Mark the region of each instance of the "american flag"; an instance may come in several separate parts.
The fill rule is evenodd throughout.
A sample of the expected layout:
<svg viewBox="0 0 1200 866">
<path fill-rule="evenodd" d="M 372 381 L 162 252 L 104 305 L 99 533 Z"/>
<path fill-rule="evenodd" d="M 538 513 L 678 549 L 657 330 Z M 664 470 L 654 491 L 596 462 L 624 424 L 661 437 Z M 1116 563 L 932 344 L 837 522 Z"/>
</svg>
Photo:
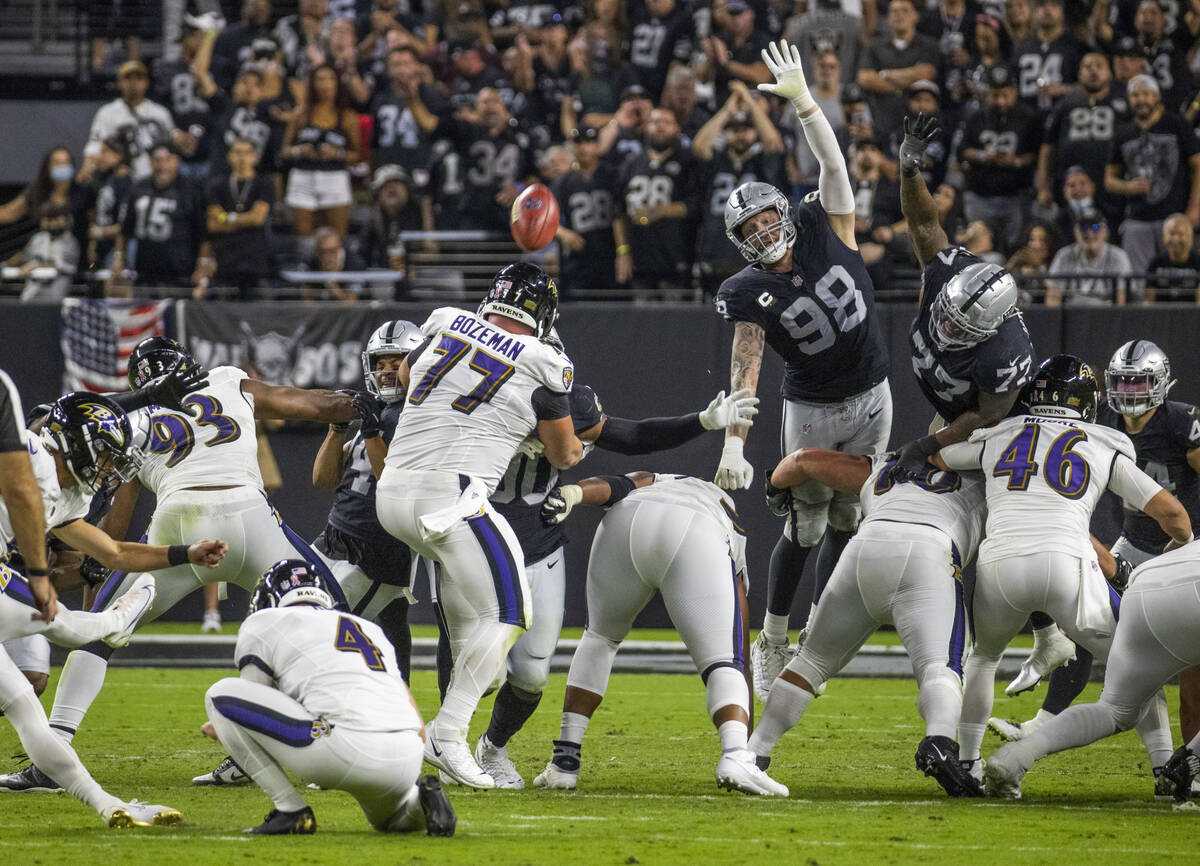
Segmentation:
<svg viewBox="0 0 1200 866">
<path fill-rule="evenodd" d="M 127 363 L 134 347 L 144 338 L 164 334 L 164 314 L 170 302 L 109 301 L 74 298 L 67 298 L 62 302 L 61 313 L 63 323 L 61 347 L 64 360 L 64 391 L 110 392 L 128 390 Z"/>
</svg>

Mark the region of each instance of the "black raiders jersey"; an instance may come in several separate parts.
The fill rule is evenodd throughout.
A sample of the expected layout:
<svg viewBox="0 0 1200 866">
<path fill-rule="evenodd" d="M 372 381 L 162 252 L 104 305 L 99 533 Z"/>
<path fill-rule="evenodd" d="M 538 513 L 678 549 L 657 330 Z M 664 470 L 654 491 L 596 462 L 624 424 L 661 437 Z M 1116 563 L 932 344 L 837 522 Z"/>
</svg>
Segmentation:
<svg viewBox="0 0 1200 866">
<path fill-rule="evenodd" d="M 376 510 L 376 491 L 377 481 L 373 474 L 361 432 L 357 432 L 350 441 L 344 464 L 343 474 L 335 493 L 328 519 L 328 523 L 346 535 L 369 541 L 373 544 L 404 547 L 402 543 L 384 529 L 379 522 Z M 404 401 L 386 404 L 380 413 L 381 435 L 386 443 L 391 441 Z"/>
<path fill-rule="evenodd" d="M 1019 96 L 1028 103 L 1036 106 L 1039 96 L 1039 83 L 1049 83 L 1074 84 L 1077 80 L 1079 66 L 1084 53 L 1084 47 L 1065 31 L 1060 37 L 1048 43 L 1043 42 L 1034 35 L 1027 36 L 1017 41 L 1012 54 L 1017 67 Z"/>
<path fill-rule="evenodd" d="M 614 269 L 615 244 L 612 226 L 614 218 L 617 180 L 615 169 L 602 161 L 589 178 L 576 170 L 569 171 L 553 184 L 552 190 L 560 206 L 560 224 L 582 235 L 586 245 L 576 253 L 560 243 L 561 288 L 565 293 L 575 289 L 611 289 L 616 285 Z"/>
<path fill-rule="evenodd" d="M 195 266 L 199 246 L 206 232 L 206 213 L 203 193 L 181 176 L 165 188 L 157 188 L 151 178 L 138 182 L 132 189 L 122 217 L 122 233 L 127 240 L 137 239 L 135 267 L 140 285 L 169 285 L 189 281 Z"/>
<path fill-rule="evenodd" d="M 947 247 L 931 259 L 922 273 L 922 292 L 918 313 L 911 326 L 910 337 L 913 369 L 923 393 L 944 421 L 950 423 L 963 413 L 978 407 L 978 395 L 981 390 L 996 395 L 1018 392 L 1030 379 L 1035 368 L 1033 349 L 1029 334 L 1019 313 L 1006 317 L 995 335 L 977 345 L 963 349 L 941 350 L 932 337 L 931 308 L 942 287 L 960 270 L 983 261 L 962 247 Z"/>
<path fill-rule="evenodd" d="M 1134 446 L 1137 466 L 1169 492 L 1176 496 L 1188 511 L 1194 526 L 1200 517 L 1200 486 L 1197 474 L 1187 462 L 1187 451 L 1200 447 L 1200 408 L 1181 402 L 1167 401 L 1158 408 L 1142 430 L 1131 435 L 1126 428 L 1123 417 L 1106 403 L 1102 404 L 1097 414 L 1097 423 L 1110 427 L 1128 435 Z M 1126 505 L 1124 509 L 1123 536 L 1142 552 L 1160 554 L 1169 539 L 1153 518 Z"/>
<path fill-rule="evenodd" d="M 781 391 L 783 398 L 819 403 L 841 402 L 884 381 L 890 368 L 887 347 L 876 312 L 873 285 L 858 251 L 848 248 L 831 228 L 817 193 L 813 191 L 793 210 L 798 233 L 793 247 L 792 269 L 788 272 L 772 272 L 751 265 L 724 281 L 715 297 L 716 310 L 729 321 L 747 321 L 763 328 L 767 342 L 786 364 Z"/>
<path fill-rule="evenodd" d="M 491 136 L 484 127 L 450 117 L 443 120 L 437 131 L 439 136 L 448 136 L 451 145 L 444 149 L 436 148 L 431 183 L 435 201 L 446 201 L 450 204 L 439 213 L 438 228 L 476 229 L 508 232 L 509 225 L 509 209 L 497 203 L 495 197 L 502 187 L 516 183 L 535 173 L 532 148 L 528 136 L 518 130 L 514 121 L 497 136 Z"/>
<path fill-rule="evenodd" d="M 706 173 L 702 203 L 704 208 L 698 246 L 698 258 L 702 261 L 739 261 L 743 258 L 725 233 L 724 211 L 727 200 L 734 189 L 746 182 L 757 181 L 775 184 L 779 177 L 784 155 L 764 152 L 761 143 L 755 143 L 740 166 L 736 165 L 727 148 L 714 152 L 712 160 L 706 165 L 701 162 L 701 171 Z"/>
<path fill-rule="evenodd" d="M 260 174 L 267 174 L 277 169 L 275 163 L 281 136 L 275 134 L 275 127 L 270 118 L 268 106 L 260 102 L 254 107 L 234 103 L 224 91 L 218 91 L 210 99 L 213 116 L 210 151 L 211 171 L 215 174 L 226 174 L 231 170 L 227 160 L 228 151 L 236 139 L 246 139 L 252 143 L 260 158 L 256 171 Z"/>
<path fill-rule="evenodd" d="M 645 88 L 650 99 L 657 105 L 669 69 L 673 63 L 690 63 L 695 41 L 695 31 L 690 4 L 676 3 L 664 18 L 653 18 L 644 0 L 632 4 L 629 50 L 629 62 L 640 84 Z"/>
<path fill-rule="evenodd" d="M 547 557 L 566 543 L 565 524 L 545 526 L 540 519 L 540 509 L 549 491 L 558 483 L 559 473 L 542 455 L 534 457 L 517 450 L 490 501 L 509 523 L 521 545 L 526 563 L 535 563 Z M 603 408 L 592 389 L 576 385 L 569 394 L 573 424 L 577 435 L 599 424 L 603 416 Z"/>
<path fill-rule="evenodd" d="M 152 99 L 170 110 L 177 128 L 195 135 L 197 139 L 196 148 L 191 156 L 180 157 L 190 162 L 203 162 L 208 159 L 210 148 L 207 138 L 212 119 L 208 102 L 200 93 L 199 84 L 192 72 L 190 63 L 182 59 L 171 61 L 159 61 L 155 66 L 154 80 L 156 87 Z"/>
<path fill-rule="evenodd" d="M 373 117 L 373 160 L 376 165 L 394 164 L 402 166 L 412 175 L 418 187 L 423 187 L 427 181 L 433 146 L 433 136 L 420 128 L 409 106 L 407 97 L 396 94 L 391 86 L 385 85 L 372 99 L 368 113 Z M 419 88 L 421 102 L 435 116 L 444 110 L 444 103 L 436 89 L 423 83 Z"/>
<path fill-rule="evenodd" d="M 1065 169 L 1078 164 L 1099 186 L 1110 158 L 1116 129 L 1129 119 L 1129 105 L 1123 89 L 1114 83 L 1108 95 L 1093 104 L 1087 94 L 1069 94 L 1062 99 L 1047 122 L 1044 141 L 1055 148 L 1055 174 L 1052 180 L 1052 187 L 1057 194 L 1061 189 Z"/>
<path fill-rule="evenodd" d="M 684 202 L 689 216 L 683 219 L 660 219 L 643 226 L 629 217 L 629 238 L 635 276 L 675 279 L 686 276 L 690 271 L 693 254 L 694 228 L 700 192 L 697 162 L 689 149 L 678 145 L 671 154 L 661 161 L 653 159 L 647 150 L 631 155 L 622 166 L 619 183 L 620 195 L 619 209 L 626 215 L 637 210 L 664 206 L 676 202 Z"/>
</svg>

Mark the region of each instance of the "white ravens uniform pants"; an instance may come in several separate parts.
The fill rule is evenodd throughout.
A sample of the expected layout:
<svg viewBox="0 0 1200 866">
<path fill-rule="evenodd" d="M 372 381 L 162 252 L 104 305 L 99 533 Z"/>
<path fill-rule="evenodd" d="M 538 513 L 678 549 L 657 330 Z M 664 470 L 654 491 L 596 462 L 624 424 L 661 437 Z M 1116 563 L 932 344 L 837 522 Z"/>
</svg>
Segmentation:
<svg viewBox="0 0 1200 866">
<path fill-rule="evenodd" d="M 565 602 L 566 563 L 565 549 L 561 546 L 549 555 L 525 567 L 530 591 L 533 615 L 531 624 L 509 652 L 507 659 L 508 680 L 514 686 L 528 693 L 539 694 L 547 687 L 552 659 L 561 633 Z"/>
<path fill-rule="evenodd" d="M 271 686 L 231 676 L 211 685 L 205 696 L 206 710 L 220 740 L 237 763 L 269 793 L 299 795 L 284 774 L 288 770 L 324 788 L 347 791 L 358 801 L 371 825 L 380 831 L 413 829 L 397 823 L 405 817 L 406 807 L 415 803 L 415 786 L 423 759 L 423 740 L 417 730 L 371 731 L 352 729 L 314 716 L 299 702 Z"/>
<path fill-rule="evenodd" d="M 939 529 L 915 524 L 868 522 L 848 544 L 832 574 L 803 645 L 786 667 L 817 688 L 852 659 L 869 636 L 882 624 L 894 624 L 908 652 L 918 684 L 920 713 L 927 723 L 927 735 L 955 737 L 962 700 L 962 663 L 967 637 L 967 618 L 956 553 L 949 537 Z"/>
<path fill-rule="evenodd" d="M 570 666 L 567 685 L 604 695 L 617 649 L 631 629 L 636 616 L 659 591 L 669 616 L 705 682 L 717 668 L 734 668 L 740 675 L 744 672 L 748 617 L 745 588 L 730 556 L 726 529 L 713 518 L 687 506 L 628 498 L 611 508 L 598 527 L 590 554 L 587 578 L 587 626 Z"/>
<path fill-rule="evenodd" d="M 24 637 L 5 640 L 0 644 L 2 651 L 6 653 L 20 671 L 26 672 L 48 674 L 50 669 L 50 643 L 43 634 L 36 634 Z"/>
<path fill-rule="evenodd" d="M 892 419 L 892 400 L 887 380 L 841 403 L 821 404 L 784 399 L 781 448 L 783 457 L 804 447 L 830 449 L 858 455 L 871 455 L 883 452 L 888 444 Z M 800 546 L 811 547 L 819 543 L 828 524 L 841 531 L 854 531 L 858 525 L 861 510 L 857 494 L 842 494 L 812 480 L 792 488 L 793 506 L 785 528 L 786 536 Z"/>
</svg>

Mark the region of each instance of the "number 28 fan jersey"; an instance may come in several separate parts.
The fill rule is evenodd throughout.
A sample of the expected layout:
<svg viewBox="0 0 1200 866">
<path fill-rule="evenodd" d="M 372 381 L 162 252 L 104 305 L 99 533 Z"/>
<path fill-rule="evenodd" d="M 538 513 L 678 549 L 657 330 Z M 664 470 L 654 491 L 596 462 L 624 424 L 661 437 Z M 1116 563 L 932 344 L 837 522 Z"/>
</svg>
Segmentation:
<svg viewBox="0 0 1200 866">
<path fill-rule="evenodd" d="M 397 425 L 384 465 L 399 470 L 456 472 L 484 481 L 490 496 L 496 489 L 520 442 L 535 430 L 544 407 L 551 402 L 563 403 L 562 418 L 568 413 L 563 396 L 570 392 L 574 374 L 572 362 L 561 352 L 535 336 L 510 333 L 492 325 L 473 313 L 450 307 L 435 310 L 420 329 L 431 341 L 408 357 L 411 365 L 407 403 Z"/>
</svg>

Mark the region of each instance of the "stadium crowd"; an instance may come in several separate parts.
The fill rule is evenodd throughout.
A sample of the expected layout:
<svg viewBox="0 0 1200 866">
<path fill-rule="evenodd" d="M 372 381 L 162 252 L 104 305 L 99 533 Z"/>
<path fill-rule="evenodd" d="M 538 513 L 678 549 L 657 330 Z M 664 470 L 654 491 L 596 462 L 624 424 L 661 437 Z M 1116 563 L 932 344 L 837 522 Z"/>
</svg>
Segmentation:
<svg viewBox="0 0 1200 866">
<path fill-rule="evenodd" d="M 800 47 L 815 97 L 844 146 L 856 193 L 857 240 L 879 290 L 916 270 L 901 211 L 897 161 L 904 114 L 936 114 L 941 136 L 927 151 L 925 173 L 949 235 L 988 261 L 1006 264 L 1039 301 L 1092 304 L 1200 299 L 1200 262 L 1192 235 L 1200 223 L 1199 54 L 1200 0 L 991 0 L 712 0 L 460 0 L 301 0 L 292 14 L 266 0 L 244 0 L 239 9 L 193 6 L 174 49 L 150 66 L 129 58 L 117 68 L 117 97 L 97 110 L 88 140 L 51 148 L 29 187 L 0 209 L 0 224 L 33 219 L 38 230 L 10 263 L 26 281 L 23 298 L 59 298 L 86 272 L 110 273 L 92 292 L 154 294 L 154 288 L 190 286 L 196 298 L 220 288 L 243 299 L 270 293 L 282 269 L 319 271 L 302 295 L 355 302 L 363 285 L 336 272 L 403 267 L 406 252 L 436 253 L 436 238 L 405 246 L 399 233 L 471 230 L 507 235 L 508 208 L 524 186 L 541 180 L 554 190 L 562 211 L 557 250 L 562 290 L 673 298 L 708 296 L 744 263 L 725 235 L 724 208 L 730 192 L 747 179 L 765 180 L 801 197 L 816 187 L 819 167 L 785 101 L 757 92 L 771 78 L 759 52 L 780 36 Z"/>
</svg>

